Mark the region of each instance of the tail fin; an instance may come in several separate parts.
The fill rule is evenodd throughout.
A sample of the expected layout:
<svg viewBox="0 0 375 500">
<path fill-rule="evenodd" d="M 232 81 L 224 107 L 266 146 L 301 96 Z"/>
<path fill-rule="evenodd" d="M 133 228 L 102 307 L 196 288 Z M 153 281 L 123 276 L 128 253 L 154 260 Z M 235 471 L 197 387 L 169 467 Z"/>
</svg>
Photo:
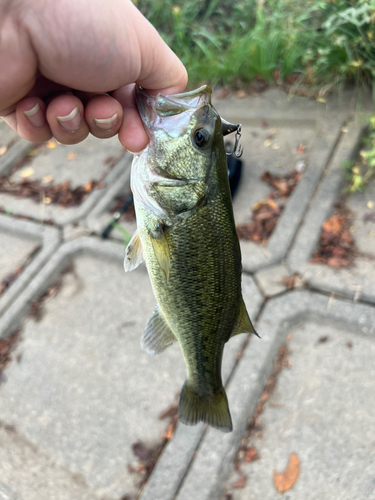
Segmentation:
<svg viewBox="0 0 375 500">
<path fill-rule="evenodd" d="M 195 388 L 190 386 L 188 380 L 184 384 L 180 397 L 178 409 L 178 416 L 180 421 L 187 425 L 194 425 L 201 421 L 224 432 L 232 432 L 232 422 L 226 394 L 222 386 L 213 396 L 202 396 Z"/>
</svg>

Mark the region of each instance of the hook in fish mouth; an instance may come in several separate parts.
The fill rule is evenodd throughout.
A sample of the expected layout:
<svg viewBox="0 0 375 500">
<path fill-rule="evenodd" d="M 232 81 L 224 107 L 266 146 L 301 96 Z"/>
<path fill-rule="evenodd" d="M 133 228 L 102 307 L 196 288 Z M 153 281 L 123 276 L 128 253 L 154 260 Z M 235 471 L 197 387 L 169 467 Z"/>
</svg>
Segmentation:
<svg viewBox="0 0 375 500">
<path fill-rule="evenodd" d="M 228 153 L 229 152 L 225 153 L 229 156 L 232 155 L 236 157 L 236 158 L 240 158 L 242 156 L 243 150 L 242 146 L 238 144 L 241 137 L 241 131 L 242 127 L 241 124 L 233 124 L 223 119 L 221 119 L 221 124 L 222 122 L 221 128 L 223 136 L 225 136 L 231 133 L 236 132 L 235 141 L 234 146 L 232 151 Z"/>
</svg>

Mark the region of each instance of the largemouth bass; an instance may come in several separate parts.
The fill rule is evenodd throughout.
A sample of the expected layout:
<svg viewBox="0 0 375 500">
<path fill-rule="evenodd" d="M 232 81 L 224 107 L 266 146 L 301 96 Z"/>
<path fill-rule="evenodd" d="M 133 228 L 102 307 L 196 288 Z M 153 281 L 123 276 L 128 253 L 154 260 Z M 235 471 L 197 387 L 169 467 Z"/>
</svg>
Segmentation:
<svg viewBox="0 0 375 500">
<path fill-rule="evenodd" d="M 180 421 L 191 426 L 202 421 L 225 432 L 232 431 L 232 422 L 226 394 L 222 384 L 221 367 L 224 344 L 235 334 L 250 332 L 255 333 L 244 303 L 241 290 L 241 254 L 234 221 L 223 138 L 223 134 L 235 131 L 238 127 L 222 120 L 211 103 L 211 88 L 204 86 L 194 91 L 175 95 L 151 97 L 140 88 L 136 87 L 136 98 L 139 111 L 150 140 L 149 145 L 140 153 L 135 155 L 132 165 L 131 182 L 137 221 L 137 229 L 126 249 L 125 270 L 132 271 L 144 258 L 157 301 L 157 305 L 142 337 L 141 345 L 149 354 L 159 354 L 177 339 L 187 367 L 187 378 L 181 392 L 178 411 Z"/>
</svg>

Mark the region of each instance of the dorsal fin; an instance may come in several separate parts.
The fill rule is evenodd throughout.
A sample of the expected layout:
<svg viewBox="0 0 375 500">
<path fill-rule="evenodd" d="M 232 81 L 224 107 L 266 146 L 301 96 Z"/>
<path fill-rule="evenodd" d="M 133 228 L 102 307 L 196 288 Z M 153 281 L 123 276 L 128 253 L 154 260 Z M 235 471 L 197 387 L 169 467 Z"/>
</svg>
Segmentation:
<svg viewBox="0 0 375 500">
<path fill-rule="evenodd" d="M 164 319 L 161 314 L 158 305 L 157 305 L 148 323 L 141 340 L 141 346 L 149 355 L 155 355 L 162 352 L 176 341 L 176 338 Z"/>
<path fill-rule="evenodd" d="M 245 333 L 252 333 L 260 338 L 258 334 L 255 330 L 253 326 L 247 311 L 246 306 L 242 298 L 238 317 L 237 322 L 233 330 L 231 337 L 232 337 L 238 334 Z"/>
</svg>

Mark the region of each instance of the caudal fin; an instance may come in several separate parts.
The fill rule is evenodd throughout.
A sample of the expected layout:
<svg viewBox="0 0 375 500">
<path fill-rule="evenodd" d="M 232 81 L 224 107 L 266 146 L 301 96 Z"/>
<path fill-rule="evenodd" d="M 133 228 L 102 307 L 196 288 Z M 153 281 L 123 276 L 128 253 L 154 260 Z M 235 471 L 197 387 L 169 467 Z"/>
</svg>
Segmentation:
<svg viewBox="0 0 375 500">
<path fill-rule="evenodd" d="M 211 396 L 200 395 L 194 387 L 190 387 L 188 381 L 186 381 L 181 392 L 178 410 L 178 416 L 180 421 L 187 425 L 194 425 L 201 421 L 224 432 L 232 432 L 232 422 L 226 394 L 223 386 L 214 394 Z"/>
</svg>

